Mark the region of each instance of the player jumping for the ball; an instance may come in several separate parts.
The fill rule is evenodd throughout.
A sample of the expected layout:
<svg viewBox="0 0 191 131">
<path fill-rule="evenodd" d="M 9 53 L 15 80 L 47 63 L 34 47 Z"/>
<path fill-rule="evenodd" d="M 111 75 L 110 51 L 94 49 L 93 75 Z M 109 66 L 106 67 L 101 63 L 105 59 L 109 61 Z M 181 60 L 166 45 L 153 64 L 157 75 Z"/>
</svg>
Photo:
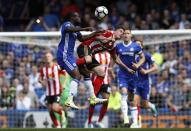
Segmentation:
<svg viewBox="0 0 191 131">
<path fill-rule="evenodd" d="M 115 62 L 121 66 L 121 68 L 123 68 L 126 70 L 130 70 L 130 69 L 126 67 L 116 55 L 115 50 L 114 42 L 119 39 L 120 39 L 123 34 L 124 30 L 122 26 L 118 26 L 114 32 L 112 33 L 111 31 L 107 31 L 100 35 L 98 35 L 88 40 L 83 42 L 77 49 L 77 51 L 79 58 L 77 61 L 81 74 L 83 75 L 86 82 L 84 82 L 92 85 L 90 86 L 94 86 L 95 93 L 97 94 L 100 90 L 104 80 L 105 74 L 107 73 L 101 64 L 96 58 L 97 53 L 99 53 L 99 54 L 105 51 L 108 51 Z M 94 109 L 94 105 L 91 105 L 89 110 L 89 114 L 88 123 L 90 126 L 88 127 L 92 127 L 91 124 L 91 119 L 93 115 Z M 90 78 L 90 74 L 86 71 L 87 69 L 94 72 L 97 75 L 93 82 L 93 85 L 92 84 Z M 102 119 L 107 110 L 107 106 L 103 106 L 98 122 L 100 122 Z M 92 62 L 90 63 L 85 63 L 85 56 L 87 56 L 88 55 L 92 55 Z"/>
<path fill-rule="evenodd" d="M 79 82 L 80 78 L 80 74 L 76 65 L 76 61 L 74 55 L 74 48 L 76 40 L 77 39 L 81 41 L 83 41 L 96 35 L 96 33 L 100 33 L 99 32 L 95 32 L 91 33 L 88 35 L 83 35 L 79 32 L 82 31 L 92 31 L 92 28 L 89 27 L 85 28 L 81 28 L 76 26 L 79 25 L 81 21 L 81 20 L 78 13 L 74 12 L 75 13 L 69 13 L 68 17 L 68 21 L 66 21 L 62 26 L 61 31 L 62 37 L 61 35 L 61 40 L 58 46 L 57 57 L 57 61 L 61 68 L 66 70 L 70 75 L 73 79 L 71 82 L 71 85 L 70 94 L 67 101 L 66 101 L 65 105 L 73 108 L 78 109 L 78 107 L 74 104 L 73 100 L 73 96 L 77 93 L 77 89 Z M 88 57 L 86 57 L 86 61 L 88 61 Z M 96 99 L 95 97 L 94 100 Z"/>
</svg>

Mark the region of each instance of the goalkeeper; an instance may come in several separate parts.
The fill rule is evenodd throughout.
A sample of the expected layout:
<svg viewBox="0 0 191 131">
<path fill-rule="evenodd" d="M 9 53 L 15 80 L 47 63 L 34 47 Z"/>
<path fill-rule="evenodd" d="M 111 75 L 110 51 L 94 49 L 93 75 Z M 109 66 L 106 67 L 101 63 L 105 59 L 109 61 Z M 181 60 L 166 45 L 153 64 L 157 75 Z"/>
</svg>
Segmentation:
<svg viewBox="0 0 191 131">
<path fill-rule="evenodd" d="M 69 74 L 65 71 L 61 74 L 60 75 L 60 81 L 62 86 L 62 90 L 60 102 L 60 103 L 63 107 L 69 95 L 70 88 L 70 84 L 72 79 Z M 62 120 L 61 116 L 57 113 L 55 111 L 56 119 L 61 122 L 62 126 L 62 128 L 66 128 L 67 127 L 67 110 L 64 106 L 65 114 L 66 112 L 65 117 L 66 119 L 64 120 Z"/>
</svg>

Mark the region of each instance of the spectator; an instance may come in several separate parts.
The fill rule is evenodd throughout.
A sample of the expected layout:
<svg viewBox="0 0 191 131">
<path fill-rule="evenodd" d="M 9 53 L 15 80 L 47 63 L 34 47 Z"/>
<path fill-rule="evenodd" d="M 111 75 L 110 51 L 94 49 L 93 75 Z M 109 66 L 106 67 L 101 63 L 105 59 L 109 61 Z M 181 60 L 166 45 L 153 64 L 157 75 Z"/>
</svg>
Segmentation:
<svg viewBox="0 0 191 131">
<path fill-rule="evenodd" d="M 86 93 L 86 87 L 85 89 L 84 84 L 81 83 L 78 88 L 78 92 L 76 98 L 75 96 L 74 102 L 76 103 L 76 107 L 77 106 L 81 109 L 87 109 L 89 106 L 89 104 L 87 100 L 88 100 L 88 97 Z"/>
<path fill-rule="evenodd" d="M 16 94 L 17 96 L 22 89 L 23 89 L 23 85 L 20 83 L 19 79 L 15 78 L 14 80 L 13 78 L 13 84 L 12 85 L 16 90 Z"/>
<path fill-rule="evenodd" d="M 159 93 L 163 96 L 165 97 L 169 91 L 172 86 L 172 84 L 173 84 L 171 80 L 172 74 L 169 78 L 170 73 L 169 75 L 169 70 L 167 69 L 163 70 L 162 70 L 160 77 L 158 77 L 158 80 L 156 88 L 158 93 Z"/>
<path fill-rule="evenodd" d="M 111 12 L 111 16 L 109 18 L 111 22 L 113 28 L 114 26 L 114 28 L 119 24 L 119 20 L 120 18 L 118 12 L 116 8 L 112 8 Z"/>
<path fill-rule="evenodd" d="M 189 29 L 190 25 L 190 21 L 189 23 L 188 18 L 186 14 L 181 14 L 181 20 L 179 24 L 179 29 Z"/>
<path fill-rule="evenodd" d="M 165 96 L 164 98 L 162 94 L 157 92 L 156 87 L 152 87 L 151 90 L 150 102 L 157 105 L 158 108 L 164 108 L 165 106 Z"/>
<path fill-rule="evenodd" d="M 170 26 L 173 24 L 173 20 L 171 18 L 170 13 L 168 9 L 165 9 L 163 12 L 163 18 L 161 22 L 161 25 L 163 29 L 167 29 L 171 27 Z"/>
<path fill-rule="evenodd" d="M 43 14 L 44 21 L 48 27 L 51 31 L 57 31 L 60 24 L 59 25 L 58 17 L 54 14 L 50 12 L 50 10 L 49 6 L 45 6 L 44 9 L 44 16 Z"/>
<path fill-rule="evenodd" d="M 37 66 L 33 65 L 32 68 L 32 72 L 29 76 L 29 86 L 31 91 L 34 91 L 36 87 L 37 88 L 41 88 L 42 86 L 39 82 L 39 77 L 40 75 L 38 71 Z"/>
<path fill-rule="evenodd" d="M 162 69 L 162 70 L 167 69 L 169 69 L 170 73 L 173 74 L 177 74 L 177 70 L 173 67 L 177 64 L 178 61 L 177 60 L 176 54 L 177 56 L 176 50 L 172 49 L 171 47 L 167 47 L 169 51 L 170 48 L 171 51 L 170 52 L 166 52 L 166 54 L 165 58 L 166 62 L 164 64 L 163 62 Z"/>
<path fill-rule="evenodd" d="M 38 109 L 39 104 L 38 99 L 38 98 L 34 92 L 29 90 L 29 83 L 28 78 L 25 78 L 24 84 L 23 85 L 23 89 L 19 92 L 17 97 L 16 100 L 16 109 L 21 110 L 37 109 Z"/>
<path fill-rule="evenodd" d="M 170 94 L 168 96 L 166 101 L 171 111 L 176 112 L 180 110 L 190 109 L 191 105 L 191 101 L 189 97 L 190 95 L 190 91 L 187 84 L 185 84 L 180 81 L 179 81 L 176 86 L 175 86 L 170 90 Z"/>
<path fill-rule="evenodd" d="M 49 31 L 50 29 L 47 25 L 47 23 L 45 22 L 43 17 L 41 16 L 36 19 L 32 19 L 29 23 L 26 28 L 26 31 L 34 31 L 38 32 L 45 31 Z"/>
<path fill-rule="evenodd" d="M 80 10 L 78 6 L 77 6 L 73 0 L 67 1 L 68 0 L 64 1 L 61 2 L 65 2 L 63 4 L 63 6 L 61 10 L 61 17 L 63 18 L 70 12 L 78 12 L 79 14 Z"/>
<path fill-rule="evenodd" d="M 12 95 L 10 91 L 10 86 L 8 82 L 9 81 L 4 80 L 3 83 L 2 87 L 0 88 L 1 90 L 0 89 L 1 93 L 0 106 L 0 110 L 2 110 L 13 109 L 15 102 L 15 95 Z"/>
<path fill-rule="evenodd" d="M 2 16 L 1 15 L 0 13 L 0 32 L 4 31 L 3 30 L 4 21 Z"/>
<path fill-rule="evenodd" d="M 10 79 L 12 79 L 14 75 L 14 72 L 13 68 L 9 67 L 11 66 L 8 62 L 7 60 L 3 60 L 2 64 L 2 68 L 3 68 L 5 74 L 5 78 L 10 81 L 12 80 Z"/>
</svg>

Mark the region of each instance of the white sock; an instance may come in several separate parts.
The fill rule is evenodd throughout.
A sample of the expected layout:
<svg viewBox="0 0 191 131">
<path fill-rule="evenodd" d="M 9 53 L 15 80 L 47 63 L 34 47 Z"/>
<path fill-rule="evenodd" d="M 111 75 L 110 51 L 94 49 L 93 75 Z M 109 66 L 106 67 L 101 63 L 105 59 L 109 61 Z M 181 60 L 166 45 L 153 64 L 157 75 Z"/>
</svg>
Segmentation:
<svg viewBox="0 0 191 131">
<path fill-rule="evenodd" d="M 75 79 L 74 78 L 71 82 L 70 87 L 70 91 L 69 95 L 71 96 L 75 96 L 77 93 L 77 88 L 79 84 L 79 81 Z"/>
<path fill-rule="evenodd" d="M 148 102 L 148 105 L 151 110 L 154 110 L 155 108 L 154 104 L 153 104 L 150 102 Z"/>
<path fill-rule="evenodd" d="M 121 110 L 123 114 L 124 118 L 124 122 L 125 122 L 125 118 L 127 118 L 128 114 L 128 110 L 127 99 L 127 95 L 122 94 L 121 99 Z"/>
<path fill-rule="evenodd" d="M 138 112 L 137 107 L 132 107 L 130 108 L 131 116 L 133 123 L 137 123 L 138 117 Z"/>
<path fill-rule="evenodd" d="M 91 78 L 85 78 L 84 81 L 84 83 L 87 89 L 88 87 L 90 95 L 90 96 L 94 96 L 95 95 L 94 90 L 94 88 L 91 80 L 89 79 Z"/>
</svg>

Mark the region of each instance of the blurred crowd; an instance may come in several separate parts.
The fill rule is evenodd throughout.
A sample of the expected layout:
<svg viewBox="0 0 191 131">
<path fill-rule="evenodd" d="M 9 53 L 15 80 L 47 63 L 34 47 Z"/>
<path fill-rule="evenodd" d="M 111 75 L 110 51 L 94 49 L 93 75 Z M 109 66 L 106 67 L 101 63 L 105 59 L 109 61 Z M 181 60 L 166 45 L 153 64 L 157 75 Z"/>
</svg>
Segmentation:
<svg viewBox="0 0 191 131">
<path fill-rule="evenodd" d="M 0 31 L 54 31 L 58 30 L 63 21 L 63 19 L 69 11 L 75 11 L 80 12 L 83 22 L 82 26 L 89 26 L 94 27 L 98 24 L 105 29 L 111 29 L 120 24 L 131 24 L 133 29 L 185 29 L 190 28 L 191 16 L 191 3 L 187 0 L 178 1 L 172 0 L 164 1 L 166 0 L 150 0 L 142 2 L 141 0 L 123 0 L 111 1 L 107 0 L 103 1 L 99 0 L 92 2 L 92 0 L 24 0 L 26 1 L 20 0 L 15 1 L 13 0 L 0 0 Z M 44 104 L 41 100 L 43 96 L 44 90 L 38 80 L 40 68 L 43 64 L 44 47 L 0 42 L 0 110 L 9 109 L 35 109 L 44 108 Z M 150 52 L 161 70 L 157 73 L 151 75 L 151 102 L 155 103 L 160 108 L 164 108 L 175 112 L 181 110 L 186 110 L 191 109 L 191 41 L 183 41 L 151 46 L 146 46 L 145 50 Z M 110 110 L 119 111 L 121 98 L 118 88 L 116 79 L 115 77 L 118 69 L 115 65 L 110 72 L 111 88 L 111 93 L 109 107 Z M 88 107 L 87 99 L 88 95 L 86 89 L 83 84 L 80 84 L 78 95 L 77 104 L 82 109 L 87 109 Z M 105 5 L 109 10 L 109 16 L 103 21 L 101 23 L 94 18 L 94 10 L 99 5 Z M 54 56 L 57 48 L 52 48 Z"/>
<path fill-rule="evenodd" d="M 8 43 L 2 43 L 1 41 L 0 46 L 0 110 L 9 109 L 38 109 L 45 108 L 44 102 L 43 100 L 45 88 L 42 88 L 42 85 L 38 82 L 39 74 L 39 69 L 43 66 L 44 60 L 45 47 L 27 45 Z M 182 41 L 178 42 L 168 43 L 152 46 L 152 45 L 145 47 L 145 51 L 149 51 L 152 55 L 159 67 L 160 71 L 156 73 L 151 75 L 151 94 L 150 98 L 151 102 L 155 103 L 159 108 L 163 108 L 175 112 L 181 110 L 187 110 L 191 109 L 191 45 L 191 41 Z M 109 75 L 111 83 L 111 93 L 109 105 L 109 109 L 119 111 L 121 98 L 117 84 L 116 78 L 116 74 L 118 69 L 118 65 L 116 65 L 110 69 Z M 82 82 L 78 89 L 78 93 L 77 98 L 75 102 L 81 109 L 88 109 L 88 96 L 87 91 Z M 52 52 L 55 57 L 56 48 L 52 48 Z"/>
<path fill-rule="evenodd" d="M 53 31 L 58 30 L 68 12 L 73 11 L 79 12 L 81 15 L 83 23 L 82 26 L 88 26 L 95 27 L 99 23 L 101 27 L 108 28 L 112 28 L 119 24 L 131 24 L 134 30 L 135 29 L 143 30 L 148 29 L 189 29 L 191 26 L 191 12 L 190 10 L 191 6 L 191 2 L 188 0 L 167 0 L 148 0 L 143 2 L 140 0 L 119 0 L 115 1 L 107 0 L 97 0 L 92 2 L 92 0 L 29 0 L 16 0 L 18 1 L 10 0 L 0 0 L 0 31 Z M 94 12 L 96 7 L 102 5 L 107 7 L 109 11 L 109 14 L 105 21 L 100 23 L 94 19 Z"/>
</svg>

